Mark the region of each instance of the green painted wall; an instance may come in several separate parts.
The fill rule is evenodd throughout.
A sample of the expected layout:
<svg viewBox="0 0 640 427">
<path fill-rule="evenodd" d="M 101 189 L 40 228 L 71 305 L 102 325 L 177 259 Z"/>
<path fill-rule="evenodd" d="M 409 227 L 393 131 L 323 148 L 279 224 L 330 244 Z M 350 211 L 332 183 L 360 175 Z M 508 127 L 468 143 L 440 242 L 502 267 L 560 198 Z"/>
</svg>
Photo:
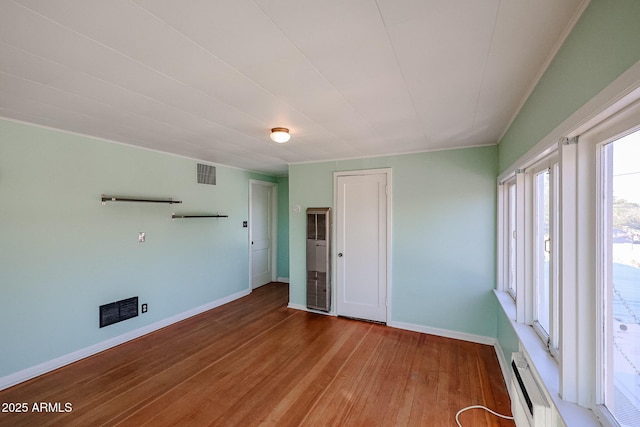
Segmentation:
<svg viewBox="0 0 640 427">
<path fill-rule="evenodd" d="M 288 177 L 278 177 L 277 181 L 278 185 L 278 223 L 277 252 L 277 274 L 278 278 L 289 278 L 289 181 Z"/>
<path fill-rule="evenodd" d="M 592 0 L 572 31 L 501 141 L 499 145 L 499 171 L 502 172 L 594 96 L 640 59 L 640 0 Z"/>
<path fill-rule="evenodd" d="M 217 186 L 195 184 L 196 161 L 22 124 L 0 120 L 0 324 L 0 377 L 22 370 L 216 300 L 248 289 L 248 229 L 242 227 L 242 221 L 247 220 L 249 179 L 276 181 L 276 178 L 227 167 L 217 166 Z M 140 302 L 149 304 L 149 313 L 100 329 L 98 323 L 98 306 L 132 296 L 139 296 Z M 176 205 L 129 203 L 100 203 L 101 193 L 149 197 L 172 197 L 184 202 Z M 230 215 L 225 219 L 171 220 L 172 212 L 218 212 Z M 146 231 L 146 243 L 138 243 L 137 234 Z"/>
<path fill-rule="evenodd" d="M 290 299 L 292 303 L 305 305 L 305 224 L 304 213 L 307 207 L 333 207 L 333 171 L 392 167 L 392 316 L 390 320 L 492 337 L 496 336 L 496 305 L 492 290 L 495 286 L 495 182 L 497 166 L 497 147 L 483 147 L 406 155 L 321 163 L 291 165 L 289 169 L 291 207 L 300 205 L 300 213 L 290 213 Z"/>
<path fill-rule="evenodd" d="M 519 351 L 519 340 L 508 318 L 503 310 L 499 308 L 498 310 L 497 325 L 497 340 L 504 354 L 506 361 L 510 363 L 512 353 Z"/>
</svg>

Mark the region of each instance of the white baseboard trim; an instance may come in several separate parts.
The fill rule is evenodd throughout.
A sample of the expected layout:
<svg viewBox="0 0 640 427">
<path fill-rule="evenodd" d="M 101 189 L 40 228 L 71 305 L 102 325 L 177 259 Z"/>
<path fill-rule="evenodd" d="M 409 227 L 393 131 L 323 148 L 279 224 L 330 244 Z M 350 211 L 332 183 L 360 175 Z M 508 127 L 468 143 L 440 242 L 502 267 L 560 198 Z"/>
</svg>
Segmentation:
<svg viewBox="0 0 640 427">
<path fill-rule="evenodd" d="M 478 335 L 455 331 L 437 328 L 414 324 L 401 322 L 392 321 L 387 323 L 388 326 L 400 329 L 423 333 L 455 339 L 471 342 L 487 345 L 495 346 L 497 342 L 496 338 Z"/>
<path fill-rule="evenodd" d="M 327 312 L 316 310 L 310 309 L 304 305 L 289 302 L 287 307 L 293 309 L 310 312 L 312 313 L 326 315 L 332 316 L 336 316 L 337 315 L 333 312 Z"/>
<path fill-rule="evenodd" d="M 252 290 L 244 290 L 167 318 L 154 323 L 84 348 L 48 361 L 0 378 L 0 391 L 77 361 L 96 354 L 108 349 L 132 340 L 217 307 L 225 304 L 250 294 Z"/>
<path fill-rule="evenodd" d="M 505 383 L 507 386 L 507 390 L 509 393 L 509 384 L 511 379 L 510 362 L 506 358 L 501 346 L 497 341 L 494 346 L 496 354 L 502 373 Z"/>
<path fill-rule="evenodd" d="M 287 307 L 293 309 L 307 311 L 307 307 L 301 304 L 298 304 L 289 302 Z"/>
<path fill-rule="evenodd" d="M 290 283 L 288 277 L 278 277 L 277 280 L 278 282 L 289 283 Z"/>
<path fill-rule="evenodd" d="M 392 322 L 387 322 L 387 326 L 411 331 L 423 333 L 471 342 L 497 347 L 497 342 L 496 338 L 448 330 L 401 322 L 390 321 Z M 309 309 L 303 305 L 289 302 L 288 307 L 294 309 L 325 315 L 337 316 L 337 314 L 333 312 L 325 312 Z"/>
</svg>

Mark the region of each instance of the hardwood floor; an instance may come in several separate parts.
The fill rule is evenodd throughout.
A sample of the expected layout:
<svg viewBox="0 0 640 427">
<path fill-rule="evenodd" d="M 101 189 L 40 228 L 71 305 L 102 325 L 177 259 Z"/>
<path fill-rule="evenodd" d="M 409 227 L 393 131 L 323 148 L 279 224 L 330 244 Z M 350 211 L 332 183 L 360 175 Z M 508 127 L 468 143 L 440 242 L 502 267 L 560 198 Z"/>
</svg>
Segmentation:
<svg viewBox="0 0 640 427">
<path fill-rule="evenodd" d="M 176 425 L 273 426 L 455 426 L 455 413 L 463 407 L 480 404 L 504 414 L 510 414 L 510 403 L 494 350 L 488 346 L 396 329 L 385 326 L 288 309 L 288 285 L 275 283 L 261 287 L 246 297 L 42 376 L 0 392 L 0 402 L 28 403 L 28 413 L 0 413 L 0 426 L 64 425 L 69 426 L 131 425 L 170 426 Z M 500 419 L 480 410 L 472 410 L 459 415 L 462 426 L 514 426 L 512 421 Z M 33 412 L 33 404 L 50 403 L 50 408 L 61 412 Z M 66 403 L 71 404 L 71 412 L 64 412 Z"/>
</svg>

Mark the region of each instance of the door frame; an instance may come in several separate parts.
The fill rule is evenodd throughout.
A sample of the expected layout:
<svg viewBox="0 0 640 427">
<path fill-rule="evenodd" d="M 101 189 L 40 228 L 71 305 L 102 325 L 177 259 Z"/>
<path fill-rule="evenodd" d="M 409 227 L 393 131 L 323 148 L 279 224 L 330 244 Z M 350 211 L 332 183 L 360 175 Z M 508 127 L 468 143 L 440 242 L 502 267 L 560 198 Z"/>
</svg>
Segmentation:
<svg viewBox="0 0 640 427">
<path fill-rule="evenodd" d="M 368 169 L 341 171 L 333 171 L 334 180 L 333 191 L 334 223 L 332 233 L 332 240 L 337 243 L 337 223 L 340 212 L 337 211 L 338 203 L 338 177 L 347 176 L 359 176 L 383 174 L 386 175 L 386 265 L 386 323 L 391 322 L 392 308 L 392 221 L 392 168 L 380 168 L 376 169 Z M 338 316 L 337 303 L 337 270 L 336 266 L 337 258 L 337 244 L 333 244 L 331 250 L 332 266 L 332 313 Z"/>
<path fill-rule="evenodd" d="M 271 203 L 272 201 L 271 215 L 271 281 L 275 281 L 277 277 L 277 204 L 277 195 L 278 183 L 251 179 L 249 180 L 248 223 L 248 238 L 247 242 L 248 246 L 248 271 L 249 279 L 248 288 L 251 293 L 254 289 L 252 283 L 253 272 L 252 261 L 252 249 L 251 245 L 253 229 L 252 206 L 253 208 L 253 185 L 260 185 L 270 187 L 271 193 Z"/>
</svg>

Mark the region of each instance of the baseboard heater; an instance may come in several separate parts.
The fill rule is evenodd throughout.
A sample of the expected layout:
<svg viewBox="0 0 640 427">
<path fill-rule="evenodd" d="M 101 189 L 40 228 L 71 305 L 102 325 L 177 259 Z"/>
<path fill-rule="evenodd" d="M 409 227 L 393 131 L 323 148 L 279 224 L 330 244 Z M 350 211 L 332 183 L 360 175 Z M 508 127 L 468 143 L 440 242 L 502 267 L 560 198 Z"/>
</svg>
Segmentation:
<svg viewBox="0 0 640 427">
<path fill-rule="evenodd" d="M 542 393 L 534 377 L 527 361 L 522 353 L 517 352 L 512 355 L 511 367 L 512 369 L 512 376 L 509 389 L 511 398 L 511 408 L 515 423 L 517 427 L 544 427 L 551 426 L 551 408 L 545 397 Z"/>
<path fill-rule="evenodd" d="M 138 298 L 137 296 L 102 305 L 99 308 L 100 324 L 100 328 L 125 320 L 138 316 Z"/>
</svg>

